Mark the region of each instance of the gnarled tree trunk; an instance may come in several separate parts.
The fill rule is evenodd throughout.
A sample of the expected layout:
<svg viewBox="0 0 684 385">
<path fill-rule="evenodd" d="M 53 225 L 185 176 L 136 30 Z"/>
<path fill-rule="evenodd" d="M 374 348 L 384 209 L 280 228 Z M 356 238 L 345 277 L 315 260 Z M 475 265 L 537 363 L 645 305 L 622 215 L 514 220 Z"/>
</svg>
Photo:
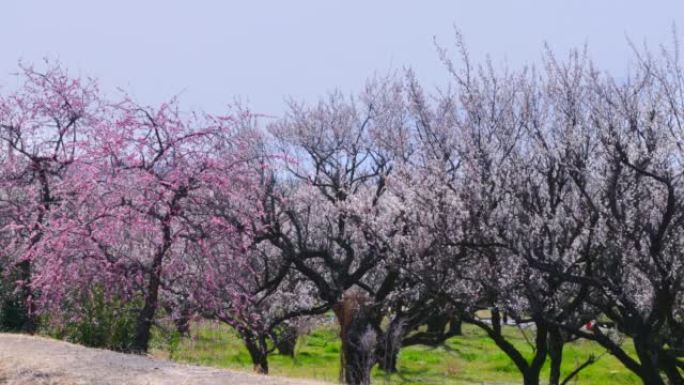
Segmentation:
<svg viewBox="0 0 684 385">
<path fill-rule="evenodd" d="M 378 335 L 372 325 L 372 319 L 367 296 L 360 292 L 352 291 L 345 294 L 342 299 L 333 309 L 340 325 L 340 334 L 342 346 L 341 350 L 340 381 L 350 385 L 369 385 L 371 378 L 370 372 L 376 361 L 375 352 L 376 352 Z"/>
<path fill-rule="evenodd" d="M 402 340 L 404 336 L 405 328 L 405 320 L 401 317 L 396 317 L 390 323 L 387 330 L 383 335 L 378 346 L 377 353 L 377 363 L 382 370 L 387 373 L 396 373 L 398 369 L 397 368 L 398 355 L 402 344 Z"/>
<path fill-rule="evenodd" d="M 252 360 L 254 372 L 261 374 L 268 374 L 269 370 L 268 359 L 268 349 L 266 337 L 261 335 L 255 335 L 249 332 L 243 333 L 243 340 Z"/>
</svg>

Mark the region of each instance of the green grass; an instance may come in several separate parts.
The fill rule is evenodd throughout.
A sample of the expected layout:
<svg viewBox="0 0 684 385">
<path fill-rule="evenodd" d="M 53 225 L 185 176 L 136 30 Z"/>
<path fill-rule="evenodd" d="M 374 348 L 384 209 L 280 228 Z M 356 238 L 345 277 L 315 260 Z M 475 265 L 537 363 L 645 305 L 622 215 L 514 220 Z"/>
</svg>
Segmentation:
<svg viewBox="0 0 684 385">
<path fill-rule="evenodd" d="M 373 374 L 376 384 L 438 384 L 443 385 L 484 384 L 518 384 L 522 382 L 516 367 L 478 328 L 465 324 L 463 328 L 464 335 L 450 339 L 445 347 L 433 348 L 415 346 L 402 349 L 399 358 L 399 373 L 388 376 L 380 370 L 374 370 Z M 182 362 L 250 371 L 252 366 L 249 356 L 240 341 L 229 327 L 209 322 L 194 325 L 191 337 L 174 341 L 170 344 L 157 333 L 153 345 L 153 353 Z M 331 326 L 318 329 L 300 339 L 297 346 L 295 359 L 274 354 L 268 358 L 272 375 L 313 379 L 336 382 L 338 377 L 340 344 L 336 329 Z M 639 384 L 638 379 L 628 371 L 615 359 L 594 343 L 587 341 L 577 341 L 565 346 L 563 372 L 568 373 L 591 354 L 601 355 L 599 361 L 582 371 L 577 379 L 571 384 L 623 385 Z M 515 345 L 528 354 L 532 353 L 520 331 L 510 327 L 506 332 Z M 548 377 L 548 364 L 542 376 L 543 383 Z"/>
</svg>

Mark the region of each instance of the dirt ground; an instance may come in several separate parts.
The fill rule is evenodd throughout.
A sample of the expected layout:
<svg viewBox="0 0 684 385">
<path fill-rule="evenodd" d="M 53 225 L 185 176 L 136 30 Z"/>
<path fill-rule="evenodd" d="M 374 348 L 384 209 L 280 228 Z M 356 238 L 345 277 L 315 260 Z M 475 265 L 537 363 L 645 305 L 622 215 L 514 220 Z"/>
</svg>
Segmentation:
<svg viewBox="0 0 684 385">
<path fill-rule="evenodd" d="M 125 354 L 99 349 L 94 349 L 46 338 L 22 335 L 0 333 L 0 385 L 173 385 L 294 385 L 324 385 L 319 382 L 279 378 L 227 370 L 180 364 L 143 356 Z"/>
</svg>

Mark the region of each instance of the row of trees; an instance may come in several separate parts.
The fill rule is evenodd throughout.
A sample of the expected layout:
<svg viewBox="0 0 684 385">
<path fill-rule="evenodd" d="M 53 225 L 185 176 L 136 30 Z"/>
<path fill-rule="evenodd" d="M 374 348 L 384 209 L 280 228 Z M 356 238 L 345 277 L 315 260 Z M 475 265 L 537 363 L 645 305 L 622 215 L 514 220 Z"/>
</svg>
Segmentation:
<svg viewBox="0 0 684 385">
<path fill-rule="evenodd" d="M 619 80 L 597 70 L 584 54 L 576 53 L 561 61 L 548 52 L 541 70 L 496 71 L 491 64 L 472 66 L 461 44 L 459 66 L 442 50 L 442 58 L 454 81 L 448 89 L 426 93 L 411 73 L 372 80 L 356 98 L 335 92 L 313 105 L 291 103 L 287 115 L 262 129 L 249 112 L 236 107 L 228 117 L 181 112 L 175 100 L 157 107 L 141 106 L 126 96 L 115 102 L 102 97 L 93 81 L 72 78 L 57 66 L 42 72 L 23 67 L 24 86 L 0 98 L 0 138 L 4 144 L 0 167 L 0 213 L 5 285 L 14 287 L 6 302 L 23 309 L 23 329 L 35 332 L 41 314 L 54 318 L 77 317 L 85 298 L 97 287 L 109 298 L 137 304 L 133 352 L 147 351 L 154 321 L 165 315 L 184 325 L 194 314 L 230 324 L 243 339 L 257 370 L 267 373 L 269 351 L 290 341 L 299 321 L 332 311 L 340 323 L 342 378 L 348 384 L 368 384 L 373 365 L 394 372 L 400 348 L 414 344 L 437 345 L 459 334 L 462 321 L 478 326 L 514 361 L 526 385 L 539 384 L 542 366 L 550 360 L 550 384 L 566 383 L 595 359 L 590 356 L 571 373 L 561 373 L 564 344 L 578 337 L 596 341 L 647 384 L 684 384 L 683 242 L 684 238 L 684 79 L 676 49 L 653 58 L 647 50 L 636 51 L 633 73 Z M 506 323 L 524 324 L 534 354 L 526 356 L 503 333 Z"/>
</svg>

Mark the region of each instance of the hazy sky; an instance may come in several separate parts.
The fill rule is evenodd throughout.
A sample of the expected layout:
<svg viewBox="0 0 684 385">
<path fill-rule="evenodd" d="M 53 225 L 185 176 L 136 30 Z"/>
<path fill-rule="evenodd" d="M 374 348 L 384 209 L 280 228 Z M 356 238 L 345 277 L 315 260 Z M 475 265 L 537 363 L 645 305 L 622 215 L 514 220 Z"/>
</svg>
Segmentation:
<svg viewBox="0 0 684 385">
<path fill-rule="evenodd" d="M 248 100 L 255 111 L 273 115 L 282 114 L 286 96 L 313 101 L 327 90 L 337 87 L 349 92 L 362 86 L 366 78 L 376 73 L 381 74 L 410 65 L 428 86 L 442 84 L 447 77 L 438 59 L 433 42 L 434 37 L 447 48 L 453 44 L 453 25 L 462 31 L 474 59 L 481 59 L 488 52 L 495 61 L 517 65 L 537 60 L 546 40 L 559 54 L 587 42 L 595 60 L 613 72 L 624 72 L 629 53 L 626 36 L 639 43 L 646 40 L 652 44 L 671 43 L 671 26 L 675 22 L 684 33 L 684 0 L 545 0 L 453 1 L 355 0 L 351 1 L 311 0 L 230 1 L 130 0 L 103 1 L 87 0 L 3 0 L 0 6 L 0 84 L 12 84 L 10 73 L 16 72 L 18 60 L 40 62 L 43 57 L 58 59 L 73 72 L 98 77 L 106 90 L 124 87 L 144 103 L 154 103 L 179 93 L 186 106 L 218 112 L 236 97 Z"/>
</svg>

